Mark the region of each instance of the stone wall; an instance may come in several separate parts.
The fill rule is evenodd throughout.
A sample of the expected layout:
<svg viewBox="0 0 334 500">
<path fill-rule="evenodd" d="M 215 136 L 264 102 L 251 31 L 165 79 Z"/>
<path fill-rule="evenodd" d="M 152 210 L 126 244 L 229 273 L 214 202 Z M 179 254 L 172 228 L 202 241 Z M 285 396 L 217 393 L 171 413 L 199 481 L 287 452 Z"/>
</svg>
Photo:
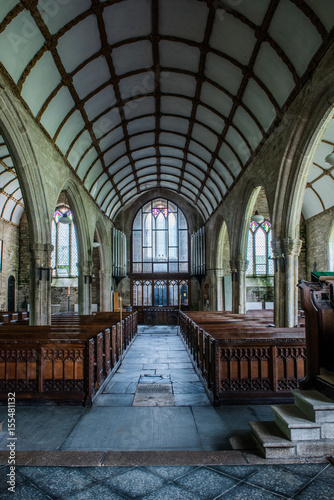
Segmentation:
<svg viewBox="0 0 334 500">
<path fill-rule="evenodd" d="M 19 228 L 19 288 L 18 286 L 19 309 L 27 309 L 30 299 L 30 258 L 29 243 L 30 245 L 29 231 L 26 213 L 24 212 L 21 217 Z"/>
<path fill-rule="evenodd" d="M 331 208 L 320 214 L 305 221 L 307 245 L 307 256 L 306 260 L 307 264 L 306 273 L 306 279 L 310 281 L 311 273 L 314 269 L 318 271 L 327 271 L 330 269 L 329 256 L 329 240 L 334 221 L 334 208 Z"/>
<path fill-rule="evenodd" d="M 14 276 L 15 280 L 15 309 L 19 309 L 19 302 L 17 296 L 18 287 L 19 269 L 18 251 L 19 247 L 19 232 L 18 227 L 13 225 L 2 219 L 0 219 L 0 238 L 3 242 L 2 257 L 2 266 L 0 274 L 0 308 L 2 311 L 6 311 L 8 306 L 8 299 L 7 295 L 8 285 L 8 280 L 9 276 Z"/>
</svg>

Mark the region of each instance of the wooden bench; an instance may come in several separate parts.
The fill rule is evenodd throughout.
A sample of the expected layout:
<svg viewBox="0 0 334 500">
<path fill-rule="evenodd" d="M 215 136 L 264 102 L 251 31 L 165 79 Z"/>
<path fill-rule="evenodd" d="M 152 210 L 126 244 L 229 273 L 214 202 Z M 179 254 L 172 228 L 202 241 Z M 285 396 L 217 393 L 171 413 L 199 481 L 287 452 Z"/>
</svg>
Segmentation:
<svg viewBox="0 0 334 500">
<path fill-rule="evenodd" d="M 121 357 L 136 334 L 132 327 L 137 322 L 131 317 L 125 318 L 122 330 L 126 335 L 121 339 L 121 325 L 103 321 L 90 322 L 89 318 L 81 318 L 78 325 L 66 324 L 51 326 L 5 325 L 0 328 L 0 400 L 6 403 L 8 392 L 16 392 L 16 400 L 45 402 L 51 400 L 61 404 L 83 404 L 91 407 L 96 397 L 106 384 L 111 375 L 118 367 L 121 361 Z"/>
<path fill-rule="evenodd" d="M 214 405 L 233 403 L 245 404 L 249 402 L 265 403 L 279 401 L 291 401 L 290 391 L 298 387 L 300 381 L 305 375 L 306 350 L 305 345 L 305 333 L 304 328 L 282 328 L 268 327 L 268 321 L 259 319 L 244 319 L 245 315 L 233 315 L 233 318 L 223 313 L 181 313 L 180 324 L 181 332 L 196 367 L 207 387 Z M 200 318 L 198 325 L 195 321 L 195 317 Z"/>
</svg>

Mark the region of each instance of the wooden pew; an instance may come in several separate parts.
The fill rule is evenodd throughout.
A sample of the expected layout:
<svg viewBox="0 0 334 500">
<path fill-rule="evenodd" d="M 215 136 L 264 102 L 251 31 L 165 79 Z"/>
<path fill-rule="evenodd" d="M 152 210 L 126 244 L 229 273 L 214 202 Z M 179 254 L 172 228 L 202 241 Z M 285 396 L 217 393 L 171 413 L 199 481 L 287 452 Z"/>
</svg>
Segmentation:
<svg viewBox="0 0 334 500">
<path fill-rule="evenodd" d="M 282 328 L 268 327 L 267 320 L 251 318 L 244 319 L 245 315 L 230 315 L 222 313 L 191 312 L 186 314 L 181 312 L 180 323 L 181 333 L 196 366 L 210 392 L 212 401 L 214 405 L 233 403 L 245 404 L 249 402 L 287 401 L 291 399 L 290 391 L 298 386 L 300 381 L 305 375 L 306 350 L 305 345 L 305 333 L 304 328 Z M 198 324 L 194 321 L 198 318 Z"/>
</svg>

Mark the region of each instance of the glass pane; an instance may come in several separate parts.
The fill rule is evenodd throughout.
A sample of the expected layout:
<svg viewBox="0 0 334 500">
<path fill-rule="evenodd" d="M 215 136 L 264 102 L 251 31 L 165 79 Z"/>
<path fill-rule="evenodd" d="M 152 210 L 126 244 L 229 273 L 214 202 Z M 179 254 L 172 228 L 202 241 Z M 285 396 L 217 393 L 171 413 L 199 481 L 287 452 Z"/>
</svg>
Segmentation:
<svg viewBox="0 0 334 500">
<path fill-rule="evenodd" d="M 144 229 L 143 234 L 143 245 L 146 246 L 152 246 L 152 230 L 151 225 L 152 217 L 151 213 L 143 215 L 143 220 Z"/>
<path fill-rule="evenodd" d="M 142 264 L 140 263 L 134 263 L 133 266 L 133 271 L 134 273 L 138 273 L 142 272 Z"/>
<path fill-rule="evenodd" d="M 179 260 L 182 261 L 188 261 L 188 236 L 187 231 L 179 231 Z"/>
<path fill-rule="evenodd" d="M 143 266 L 143 273 L 151 273 L 152 271 L 152 264 L 150 263 L 151 264 L 144 263 Z"/>
<path fill-rule="evenodd" d="M 272 257 L 272 250 L 271 244 L 272 238 L 272 234 L 271 229 L 268 234 L 268 256 Z M 268 257 L 268 274 L 274 274 L 274 263 L 272 258 L 270 260 Z"/>
<path fill-rule="evenodd" d="M 140 210 L 136 217 L 134 221 L 133 228 L 135 230 L 141 230 L 142 228 L 142 214 Z"/>
<path fill-rule="evenodd" d="M 179 266 L 179 270 L 180 274 L 181 272 L 183 273 L 188 272 L 188 263 L 180 263 Z"/>
<path fill-rule="evenodd" d="M 141 238 L 142 234 L 141 231 L 133 231 L 133 261 L 136 262 L 141 262 L 142 260 L 142 251 Z"/>
<path fill-rule="evenodd" d="M 150 212 L 151 214 L 152 205 L 151 207 L 151 202 L 149 202 L 143 207 L 142 211 L 143 209 L 143 212 Z"/>
<path fill-rule="evenodd" d="M 72 231 L 71 252 L 71 275 L 73 276 L 77 276 L 78 274 L 78 270 L 77 266 L 78 260 L 78 253 L 76 236 L 75 227 L 73 223 L 71 225 Z"/>
<path fill-rule="evenodd" d="M 172 273 L 178 273 L 178 263 L 169 263 L 169 272 Z"/>
<path fill-rule="evenodd" d="M 256 232 L 255 237 L 255 258 L 256 270 L 256 274 L 266 274 L 266 257 L 267 259 L 266 250 L 266 235 L 264 230 L 261 226 Z"/>
<path fill-rule="evenodd" d="M 146 262 L 151 262 L 152 260 L 152 248 L 150 247 L 148 248 L 143 248 L 143 261 Z"/>
<path fill-rule="evenodd" d="M 133 287 L 133 305 L 136 306 L 141 306 L 142 304 L 142 285 L 141 283 L 139 284 L 134 284 Z"/>
<path fill-rule="evenodd" d="M 176 216 L 172 213 L 170 213 L 168 217 L 168 221 L 169 239 L 169 246 L 177 246 L 177 225 Z"/>
<path fill-rule="evenodd" d="M 182 282 L 180 288 L 181 304 L 184 305 L 188 305 L 188 285 L 184 282 Z"/>
<path fill-rule="evenodd" d="M 152 208 L 167 208 L 167 201 L 165 199 L 159 198 L 154 200 L 153 200 L 152 204 Z"/>
<path fill-rule="evenodd" d="M 177 261 L 178 259 L 178 248 L 176 247 L 172 247 L 174 248 L 169 248 L 169 261 Z"/>
<path fill-rule="evenodd" d="M 53 220 L 52 225 L 52 233 L 51 238 L 52 244 L 54 247 L 54 249 L 51 256 L 51 266 L 53 270 L 52 271 L 53 276 L 57 275 L 56 274 L 56 270 L 54 269 L 56 266 L 56 224 Z M 0 259 L 1 257 L 1 252 L 0 254 Z"/>
<path fill-rule="evenodd" d="M 167 304 L 167 285 L 166 281 L 156 281 L 154 285 L 154 305 L 157 306 L 166 306 Z"/>
<path fill-rule="evenodd" d="M 58 230 L 58 273 L 56 274 L 63 276 L 69 276 L 69 239 L 70 225 L 60 224 L 59 223 Z"/>
<path fill-rule="evenodd" d="M 144 282 L 143 287 L 143 305 L 146 306 L 151 306 L 152 304 L 152 282 L 150 281 L 146 281 L 148 282 Z"/>
<path fill-rule="evenodd" d="M 178 305 L 178 284 L 174 282 L 169 284 L 169 305 L 176 306 Z"/>
<path fill-rule="evenodd" d="M 248 234 L 247 254 L 247 259 L 249 262 L 248 268 L 246 272 L 246 274 L 250 275 L 254 274 L 253 257 L 253 234 L 250 230 Z"/>
<path fill-rule="evenodd" d="M 181 211 L 180 210 L 178 214 L 179 222 L 179 229 L 187 229 L 187 222 L 185 218 L 185 217 Z"/>
<path fill-rule="evenodd" d="M 163 272 L 167 272 L 167 263 L 155 263 L 153 266 L 153 272 L 158 272 L 156 273 Z"/>
<path fill-rule="evenodd" d="M 177 212 L 177 206 L 173 203 L 170 201 L 168 203 L 168 207 L 171 212 Z"/>
</svg>

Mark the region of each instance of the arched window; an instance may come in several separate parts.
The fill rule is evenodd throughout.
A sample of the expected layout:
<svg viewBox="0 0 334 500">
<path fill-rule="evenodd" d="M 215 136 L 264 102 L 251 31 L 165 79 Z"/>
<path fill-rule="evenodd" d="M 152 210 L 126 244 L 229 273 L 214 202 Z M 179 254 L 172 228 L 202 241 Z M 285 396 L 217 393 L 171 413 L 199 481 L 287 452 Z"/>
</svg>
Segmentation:
<svg viewBox="0 0 334 500">
<path fill-rule="evenodd" d="M 133 222 L 132 241 L 132 269 L 133 273 L 188 273 L 188 227 L 186 219 L 181 210 L 173 203 L 164 199 L 158 199 L 149 202 L 138 212 Z"/>
<path fill-rule="evenodd" d="M 132 304 L 136 307 L 154 306 L 161 307 L 168 306 L 177 307 L 180 301 L 182 306 L 189 306 L 189 273 L 188 242 L 189 238 L 188 225 L 183 212 L 173 203 L 165 199 L 160 198 L 149 202 L 142 207 L 134 218 L 132 230 L 132 270 L 133 274 L 132 287 Z"/>
<path fill-rule="evenodd" d="M 55 211 L 52 223 L 52 243 L 54 247 L 52 254 L 51 266 L 53 270 L 53 276 L 58 277 L 74 277 L 78 276 L 77 264 L 78 260 L 77 242 L 76 241 L 75 229 L 72 218 L 72 213 L 69 211 L 66 212 L 68 220 L 65 224 L 60 222 L 60 220 L 63 216 L 64 212 L 60 210 Z"/>
<path fill-rule="evenodd" d="M 250 223 L 248 236 L 247 257 L 249 264 L 247 271 L 247 275 L 273 275 L 273 261 L 271 257 L 271 225 L 269 221 L 265 220 L 259 224 L 253 221 Z"/>
</svg>

